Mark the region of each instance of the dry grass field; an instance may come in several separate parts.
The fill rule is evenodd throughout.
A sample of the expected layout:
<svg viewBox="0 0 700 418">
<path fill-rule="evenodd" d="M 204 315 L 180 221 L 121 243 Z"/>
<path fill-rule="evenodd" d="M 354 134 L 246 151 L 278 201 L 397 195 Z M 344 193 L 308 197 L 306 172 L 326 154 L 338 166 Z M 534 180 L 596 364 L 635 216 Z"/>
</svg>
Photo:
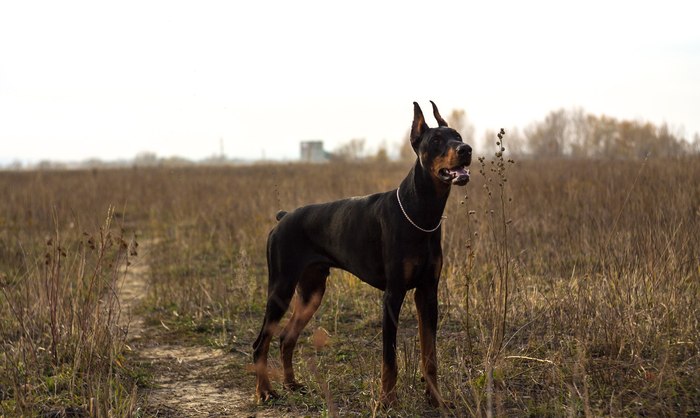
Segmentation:
<svg viewBox="0 0 700 418">
<path fill-rule="evenodd" d="M 332 271 L 324 302 L 302 336 L 295 359 L 298 378 L 310 387 L 307 394 L 289 393 L 271 405 L 255 405 L 250 345 L 259 331 L 266 295 L 265 241 L 277 210 L 395 188 L 408 170 L 408 164 L 257 165 L 244 167 L 138 168 L 121 170 L 0 172 L 0 401 L 0 416 L 148 416 L 156 413 L 147 396 L 158 370 L 136 356 L 120 317 L 118 280 L 147 248 L 149 269 L 147 291 L 139 311 L 153 329 L 152 339 L 224 350 L 228 385 L 251 395 L 238 409 L 241 414 L 298 415 L 487 416 L 684 416 L 700 414 L 700 160 L 695 158 L 637 161 L 595 160 L 529 160 L 512 163 L 489 157 L 472 165 L 472 181 L 464 188 L 452 189 L 443 230 L 444 265 L 441 283 L 438 343 L 439 377 L 444 395 L 455 409 L 439 411 L 426 406 L 420 376 L 417 328 L 412 295 L 407 296 L 399 323 L 399 403 L 390 412 L 379 406 L 381 355 L 381 294 L 345 272 Z M 277 340 L 272 344 L 272 365 L 279 365 Z"/>
</svg>

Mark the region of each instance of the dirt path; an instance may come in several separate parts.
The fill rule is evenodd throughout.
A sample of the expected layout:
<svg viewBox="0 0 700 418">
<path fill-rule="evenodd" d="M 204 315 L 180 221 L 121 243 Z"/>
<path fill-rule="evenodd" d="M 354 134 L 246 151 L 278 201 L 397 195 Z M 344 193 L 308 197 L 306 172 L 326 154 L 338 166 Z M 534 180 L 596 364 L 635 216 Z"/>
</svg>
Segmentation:
<svg viewBox="0 0 700 418">
<path fill-rule="evenodd" d="M 231 386 L 231 362 L 242 361 L 226 351 L 199 345 L 189 345 L 174 338 L 168 338 L 167 331 L 163 326 L 148 325 L 142 316 L 138 315 L 138 309 L 147 291 L 148 263 L 148 244 L 141 243 L 139 256 L 123 279 L 119 292 L 122 310 L 121 325 L 128 328 L 127 343 L 137 361 L 144 365 L 152 377 L 152 387 L 144 390 L 140 397 L 143 401 L 140 409 L 147 416 L 172 417 L 260 417 L 285 415 L 280 410 L 270 410 L 258 411 L 253 403 L 250 391 Z"/>
</svg>

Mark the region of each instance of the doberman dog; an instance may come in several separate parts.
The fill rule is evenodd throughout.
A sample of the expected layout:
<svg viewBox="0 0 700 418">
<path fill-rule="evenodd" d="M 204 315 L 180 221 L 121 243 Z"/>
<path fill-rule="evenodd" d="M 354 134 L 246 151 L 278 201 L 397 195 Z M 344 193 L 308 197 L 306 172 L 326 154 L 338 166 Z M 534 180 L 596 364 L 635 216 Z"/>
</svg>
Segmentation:
<svg viewBox="0 0 700 418">
<path fill-rule="evenodd" d="M 381 402 L 389 406 L 396 401 L 395 388 L 397 377 L 396 337 L 399 314 L 406 292 L 415 288 L 414 297 L 417 309 L 422 371 L 426 385 L 428 400 L 433 406 L 443 406 L 444 402 L 438 390 L 436 344 L 438 309 L 437 293 L 442 264 L 441 229 L 444 208 L 452 185 L 464 186 L 468 181 L 472 150 L 440 115 L 436 105 L 431 101 L 438 128 L 429 128 L 418 104 L 414 102 L 414 116 L 410 136 L 410 143 L 417 156 L 415 164 L 397 189 L 386 192 L 301 207 L 289 213 L 282 211 L 277 214 L 278 223 L 269 234 L 267 246 L 269 276 L 267 305 L 261 331 L 253 345 L 253 357 L 256 373 L 256 397 L 262 402 L 278 396 L 271 386 L 267 371 L 268 350 L 273 335 L 279 333 L 285 387 L 292 390 L 303 388 L 295 379 L 292 363 L 293 352 L 299 335 L 319 306 L 325 291 L 329 268 L 338 268 L 348 271 L 370 285 L 383 291 L 383 361 L 381 373 Z M 279 322 L 287 310 L 296 289 L 297 294 L 293 314 L 284 328 L 279 332 Z"/>
</svg>

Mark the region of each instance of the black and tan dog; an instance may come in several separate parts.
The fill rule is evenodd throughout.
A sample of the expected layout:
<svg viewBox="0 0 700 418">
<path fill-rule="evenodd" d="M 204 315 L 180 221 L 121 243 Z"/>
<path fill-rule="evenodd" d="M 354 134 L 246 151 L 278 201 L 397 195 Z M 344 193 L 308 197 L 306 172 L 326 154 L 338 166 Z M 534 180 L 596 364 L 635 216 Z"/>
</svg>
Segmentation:
<svg viewBox="0 0 700 418">
<path fill-rule="evenodd" d="M 279 322 L 285 313 L 296 289 L 297 296 L 292 317 L 279 334 L 285 387 L 293 390 L 302 386 L 296 382 L 292 365 L 293 351 L 300 333 L 319 306 L 323 297 L 330 268 L 338 268 L 348 271 L 372 286 L 384 291 L 382 326 L 383 330 L 382 403 L 391 404 L 396 400 L 395 388 L 397 376 L 396 337 L 399 314 L 406 292 L 414 288 L 418 316 L 422 371 L 427 386 L 426 391 L 430 403 L 436 406 L 443 405 L 437 382 L 436 333 L 438 315 L 437 289 L 442 266 L 441 227 L 442 215 L 452 185 L 465 185 L 469 180 L 471 149 L 454 129 L 449 128 L 431 101 L 438 128 L 429 128 L 418 104 L 414 102 L 414 116 L 410 137 L 411 145 L 418 157 L 413 167 L 397 189 L 386 192 L 301 207 L 289 213 L 277 213 L 278 224 L 269 234 L 267 249 L 269 276 L 267 305 L 261 332 L 253 345 L 257 379 L 256 392 L 258 399 L 264 401 L 277 396 L 271 386 L 267 371 L 267 360 L 270 341 L 279 329 Z"/>
</svg>

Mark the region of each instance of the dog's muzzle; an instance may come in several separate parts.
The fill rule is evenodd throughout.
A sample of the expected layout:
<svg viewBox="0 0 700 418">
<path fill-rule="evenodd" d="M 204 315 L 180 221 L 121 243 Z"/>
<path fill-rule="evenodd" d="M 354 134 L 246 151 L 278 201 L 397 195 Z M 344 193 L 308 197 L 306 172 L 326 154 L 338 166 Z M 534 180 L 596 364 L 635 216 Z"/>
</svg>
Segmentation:
<svg viewBox="0 0 700 418">
<path fill-rule="evenodd" d="M 461 186 L 465 185 L 469 182 L 470 178 L 470 171 L 467 167 L 466 165 L 450 168 L 446 168 L 440 169 L 439 174 L 442 180 L 446 182 L 454 185 Z"/>
</svg>

